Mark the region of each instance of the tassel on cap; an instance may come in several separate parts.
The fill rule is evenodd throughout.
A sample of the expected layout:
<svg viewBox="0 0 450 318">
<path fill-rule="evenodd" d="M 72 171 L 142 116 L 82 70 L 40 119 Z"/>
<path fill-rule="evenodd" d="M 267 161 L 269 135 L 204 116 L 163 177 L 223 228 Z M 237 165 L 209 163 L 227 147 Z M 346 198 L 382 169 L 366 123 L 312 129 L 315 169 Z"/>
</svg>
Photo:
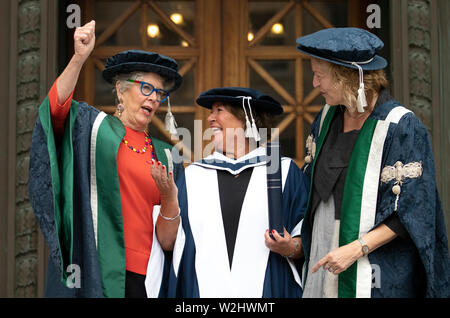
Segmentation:
<svg viewBox="0 0 450 318">
<path fill-rule="evenodd" d="M 246 122 L 245 137 L 250 138 L 254 137 L 253 136 L 253 132 L 252 127 L 248 119 L 249 118 L 246 118 Z"/>
<path fill-rule="evenodd" d="M 239 96 L 237 97 L 242 97 L 242 106 L 244 110 L 246 120 L 246 124 L 245 137 L 250 138 L 254 138 L 257 142 L 261 140 L 252 112 L 251 108 L 250 101 L 253 98 L 250 96 Z M 245 105 L 245 101 L 247 101 L 247 106 L 248 106 L 252 123 L 250 123 L 246 109 Z"/>
<path fill-rule="evenodd" d="M 242 105 L 245 115 L 246 122 L 245 137 L 250 138 L 254 137 L 253 136 L 253 132 L 251 124 L 249 120 L 245 105 L 245 100 L 248 100 L 252 98 L 250 97 L 244 96 L 240 96 L 238 97 L 242 97 Z"/>
<path fill-rule="evenodd" d="M 168 102 L 168 111 L 165 117 L 165 129 L 172 135 L 177 135 L 177 128 L 176 130 L 177 124 L 173 115 L 171 111 L 170 98 L 170 97 L 167 98 Z"/>
<path fill-rule="evenodd" d="M 367 103 L 365 94 L 364 89 L 364 83 L 358 90 L 357 105 L 357 109 L 359 113 L 363 113 L 364 111 L 364 107 L 367 107 Z"/>
<path fill-rule="evenodd" d="M 368 106 L 367 104 L 365 92 L 364 87 L 363 75 L 363 71 L 362 67 L 355 62 L 352 62 L 352 66 L 353 65 L 357 66 L 359 73 L 359 85 L 357 101 L 357 109 L 359 113 L 363 113 L 364 112 L 364 108 Z"/>
<path fill-rule="evenodd" d="M 252 122 L 252 129 L 253 137 L 255 140 L 257 142 L 261 140 L 256 124 L 253 116 L 249 99 L 247 99 L 247 103 L 250 111 L 250 114 Z"/>
</svg>

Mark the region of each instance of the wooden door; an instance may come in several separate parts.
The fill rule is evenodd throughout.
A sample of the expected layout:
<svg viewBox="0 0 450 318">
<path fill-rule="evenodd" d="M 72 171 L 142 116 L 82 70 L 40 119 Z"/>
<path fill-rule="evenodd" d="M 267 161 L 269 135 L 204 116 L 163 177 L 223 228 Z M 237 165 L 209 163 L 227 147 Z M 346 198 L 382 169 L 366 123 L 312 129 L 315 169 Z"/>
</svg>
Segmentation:
<svg viewBox="0 0 450 318">
<path fill-rule="evenodd" d="M 296 49 L 296 38 L 329 27 L 357 26 L 361 27 L 365 1 L 352 0 L 348 1 L 305 1 L 297 0 L 275 1 L 249 0 L 245 1 L 237 0 L 224 0 L 223 5 L 223 23 L 224 27 L 222 75 L 224 86 L 242 85 L 262 90 L 275 98 L 283 104 L 284 114 L 279 118 L 277 126 L 283 154 L 295 159 L 296 163 L 300 166 L 304 163 L 305 138 L 309 133 L 314 117 L 324 104 L 318 89 L 313 89 L 309 57 L 299 53 Z"/>
<path fill-rule="evenodd" d="M 83 69 L 75 97 L 110 113 L 115 109 L 111 86 L 101 79 L 101 72 L 108 57 L 126 49 L 141 49 L 158 52 L 176 59 L 180 65 L 180 72 L 184 78 L 183 84 L 171 97 L 172 110 L 180 127 L 185 127 L 191 132 L 189 140 L 185 140 L 184 154 L 192 160 L 198 160 L 204 155 L 203 150 L 208 141 L 202 138 L 208 112 L 195 104 L 195 99 L 202 91 L 218 86 L 246 86 L 262 90 L 280 101 L 285 111 L 277 123 L 283 154 L 292 157 L 299 165 L 303 165 L 305 138 L 315 115 L 325 103 L 311 83 L 312 77 L 308 58 L 296 51 L 295 42 L 297 37 L 331 26 L 360 25 L 363 0 L 334 1 L 294 0 L 263 1 L 259 0 L 191 0 L 165 1 L 143 0 L 82 0 L 78 2 L 82 8 L 84 22 L 96 19 L 96 47 Z M 150 134 L 179 146 L 183 143 L 169 135 L 164 128 L 164 116 L 168 106 L 162 105 L 150 125 Z"/>
<path fill-rule="evenodd" d="M 115 108 L 111 85 L 105 82 L 101 75 L 107 58 L 121 51 L 132 49 L 139 49 L 157 52 L 171 57 L 178 61 L 180 67 L 179 72 L 184 78 L 182 86 L 171 96 L 172 109 L 179 126 L 194 132 L 194 122 L 205 118 L 205 110 L 195 105 L 195 98 L 201 91 L 213 86 L 220 86 L 220 23 L 216 23 L 216 17 L 220 17 L 220 1 L 201 0 L 165 1 L 141 0 L 80 0 L 79 4 L 83 14 L 83 22 L 96 19 L 96 47 L 84 66 L 76 91 L 75 98 L 89 103 L 108 113 L 113 113 Z M 167 110 L 167 104 L 160 107 L 149 128 L 151 135 L 175 144 L 180 144 L 179 140 L 173 139 L 164 128 L 164 116 Z M 188 144 L 193 146 L 183 150 L 184 154 L 191 159 L 199 159 L 201 155 L 201 146 L 195 149 L 197 153 L 194 158 L 194 144 L 202 143 L 201 134 L 192 134 L 192 138 L 197 138 L 197 141 L 191 140 Z"/>
</svg>

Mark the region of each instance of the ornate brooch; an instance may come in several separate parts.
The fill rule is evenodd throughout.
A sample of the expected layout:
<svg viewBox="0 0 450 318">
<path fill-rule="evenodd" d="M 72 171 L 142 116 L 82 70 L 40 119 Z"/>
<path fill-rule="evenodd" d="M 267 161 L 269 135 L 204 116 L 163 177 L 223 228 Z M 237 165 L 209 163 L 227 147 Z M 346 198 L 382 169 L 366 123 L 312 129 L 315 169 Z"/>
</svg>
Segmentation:
<svg viewBox="0 0 450 318">
<path fill-rule="evenodd" d="M 306 144 L 307 154 L 305 157 L 305 161 L 307 164 L 311 163 L 315 156 L 316 148 L 316 143 L 315 143 L 312 135 L 309 135 L 306 141 Z"/>
<path fill-rule="evenodd" d="M 422 174 L 423 170 L 421 162 L 411 162 L 404 165 L 401 161 L 397 161 L 393 166 L 385 166 L 382 171 L 380 180 L 384 183 L 387 183 L 395 179 L 394 186 L 392 187 L 392 191 L 396 196 L 395 206 L 394 211 L 397 211 L 398 202 L 399 196 L 401 192 L 401 186 L 404 180 L 408 178 L 419 178 Z"/>
<path fill-rule="evenodd" d="M 315 156 L 316 150 L 316 144 L 315 142 L 312 134 L 310 134 L 307 139 L 306 142 L 306 147 L 307 153 L 304 159 L 306 164 L 304 168 L 305 169 L 306 169 L 308 165 L 312 162 Z"/>
</svg>

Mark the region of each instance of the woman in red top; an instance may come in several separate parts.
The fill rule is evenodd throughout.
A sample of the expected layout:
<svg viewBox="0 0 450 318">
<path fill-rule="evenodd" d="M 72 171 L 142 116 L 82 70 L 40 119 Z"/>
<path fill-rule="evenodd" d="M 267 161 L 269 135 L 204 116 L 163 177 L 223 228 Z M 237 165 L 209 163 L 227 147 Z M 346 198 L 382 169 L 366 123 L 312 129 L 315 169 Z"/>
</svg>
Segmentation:
<svg viewBox="0 0 450 318">
<path fill-rule="evenodd" d="M 136 50 L 122 52 L 108 59 L 102 76 L 113 85 L 118 105 L 114 116 L 107 115 L 90 106 L 73 101 L 72 97 L 82 66 L 94 48 L 95 40 L 95 20 L 74 31 L 74 55 L 63 72 L 55 82 L 42 106 L 35 134 L 39 135 L 38 127 L 42 126 L 45 133 L 45 108 L 49 110 L 56 148 L 63 152 L 57 160 L 62 177 L 55 179 L 55 171 L 50 168 L 52 177 L 52 193 L 57 192 L 56 179 L 62 184 L 61 196 L 53 194 L 54 201 L 61 202 L 49 216 L 55 219 L 58 237 L 55 249 L 60 258 L 50 255 L 46 294 L 50 296 L 68 296 L 147 297 L 144 285 L 146 275 L 159 275 L 157 268 L 149 265 L 150 255 L 155 244 L 165 250 L 170 250 L 172 246 L 161 246 L 153 239 L 165 234 L 153 233 L 156 222 L 178 222 L 178 206 L 173 204 L 174 199 L 160 196 L 159 187 L 174 188 L 174 172 L 170 171 L 167 178 L 152 178 L 150 169 L 153 165 L 162 166 L 171 158 L 164 150 L 170 146 L 148 135 L 147 128 L 160 104 L 169 98 L 169 93 L 180 86 L 182 79 L 178 72 L 178 65 L 174 60 L 156 53 Z M 78 130 L 89 129 L 88 169 L 90 208 L 77 210 L 84 199 L 73 197 L 73 205 L 68 206 L 69 197 L 78 195 L 76 190 L 64 191 L 67 184 L 75 189 L 78 178 L 83 179 L 84 173 L 77 158 L 85 145 L 77 146 Z M 41 159 L 32 155 L 30 170 L 30 194 L 35 212 L 50 246 L 54 240 L 54 233 L 46 228 L 42 215 L 47 212 L 41 207 L 43 194 L 42 173 L 36 173 Z M 72 131 L 71 142 L 74 165 L 72 170 L 63 168 L 72 160 L 63 159 L 67 150 L 65 139 L 68 128 Z M 73 277 L 64 272 L 75 260 L 81 271 L 81 283 L 77 287 Z M 93 242 L 85 243 L 86 237 L 93 232 L 97 256 L 90 260 Z M 85 224 L 77 219 L 78 213 L 83 221 L 87 212 L 90 226 L 78 231 L 79 224 Z M 65 170 L 75 171 L 72 184 L 66 182 Z M 39 153 L 39 145 L 35 145 L 32 153 Z M 159 214 L 153 214 L 155 206 L 160 206 Z M 176 190 L 163 192 L 176 196 Z M 99 283 L 95 284 L 96 279 L 86 279 L 99 276 Z M 52 144 L 47 140 L 50 133 L 46 131 L 47 145 Z M 105 168 L 111 161 L 114 168 Z M 164 169 L 153 169 L 160 174 Z M 50 163 L 53 152 L 49 150 Z M 154 296 L 158 296 L 159 291 L 155 289 Z M 104 181 L 112 175 L 112 181 Z M 61 280 L 61 274 L 64 285 L 58 284 Z M 180 169 L 181 165 L 176 165 L 175 170 Z"/>
</svg>

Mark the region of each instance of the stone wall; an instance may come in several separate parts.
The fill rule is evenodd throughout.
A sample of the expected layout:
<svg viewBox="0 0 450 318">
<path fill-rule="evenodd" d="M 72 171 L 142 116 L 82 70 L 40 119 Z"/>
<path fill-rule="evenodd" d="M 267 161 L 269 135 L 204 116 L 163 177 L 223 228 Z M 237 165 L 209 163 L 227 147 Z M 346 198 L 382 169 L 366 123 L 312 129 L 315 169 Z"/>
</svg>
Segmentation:
<svg viewBox="0 0 450 318">
<path fill-rule="evenodd" d="M 449 12 L 448 0 L 444 1 L 438 0 L 407 0 L 408 47 L 409 95 L 409 106 L 426 126 L 430 136 L 434 153 L 438 187 L 447 226 L 447 234 L 450 246 L 450 213 L 449 184 L 450 175 L 448 165 L 449 151 L 445 139 L 450 139 L 450 132 L 446 117 L 448 99 L 443 97 L 448 88 L 449 73 L 446 71 L 448 54 L 440 52 L 440 48 L 448 46 L 450 37 L 445 38 L 449 27 L 448 16 L 445 11 Z M 433 34 L 439 30 L 440 34 Z"/>
<path fill-rule="evenodd" d="M 39 0 L 21 0 L 18 5 L 17 74 L 17 99 L 16 134 L 16 185 L 15 256 L 15 272 L 14 297 L 36 297 L 38 293 L 37 288 L 38 259 L 37 254 L 38 238 L 37 223 L 30 204 L 28 193 L 29 154 L 32 131 L 37 114 L 39 104 L 40 72 L 40 51 L 41 5 Z"/>
<path fill-rule="evenodd" d="M 430 0 L 408 0 L 408 43 L 409 49 L 408 53 L 409 61 L 410 106 L 409 106 L 414 112 L 423 122 L 431 135 L 432 129 L 432 77 L 431 50 Z"/>
</svg>

